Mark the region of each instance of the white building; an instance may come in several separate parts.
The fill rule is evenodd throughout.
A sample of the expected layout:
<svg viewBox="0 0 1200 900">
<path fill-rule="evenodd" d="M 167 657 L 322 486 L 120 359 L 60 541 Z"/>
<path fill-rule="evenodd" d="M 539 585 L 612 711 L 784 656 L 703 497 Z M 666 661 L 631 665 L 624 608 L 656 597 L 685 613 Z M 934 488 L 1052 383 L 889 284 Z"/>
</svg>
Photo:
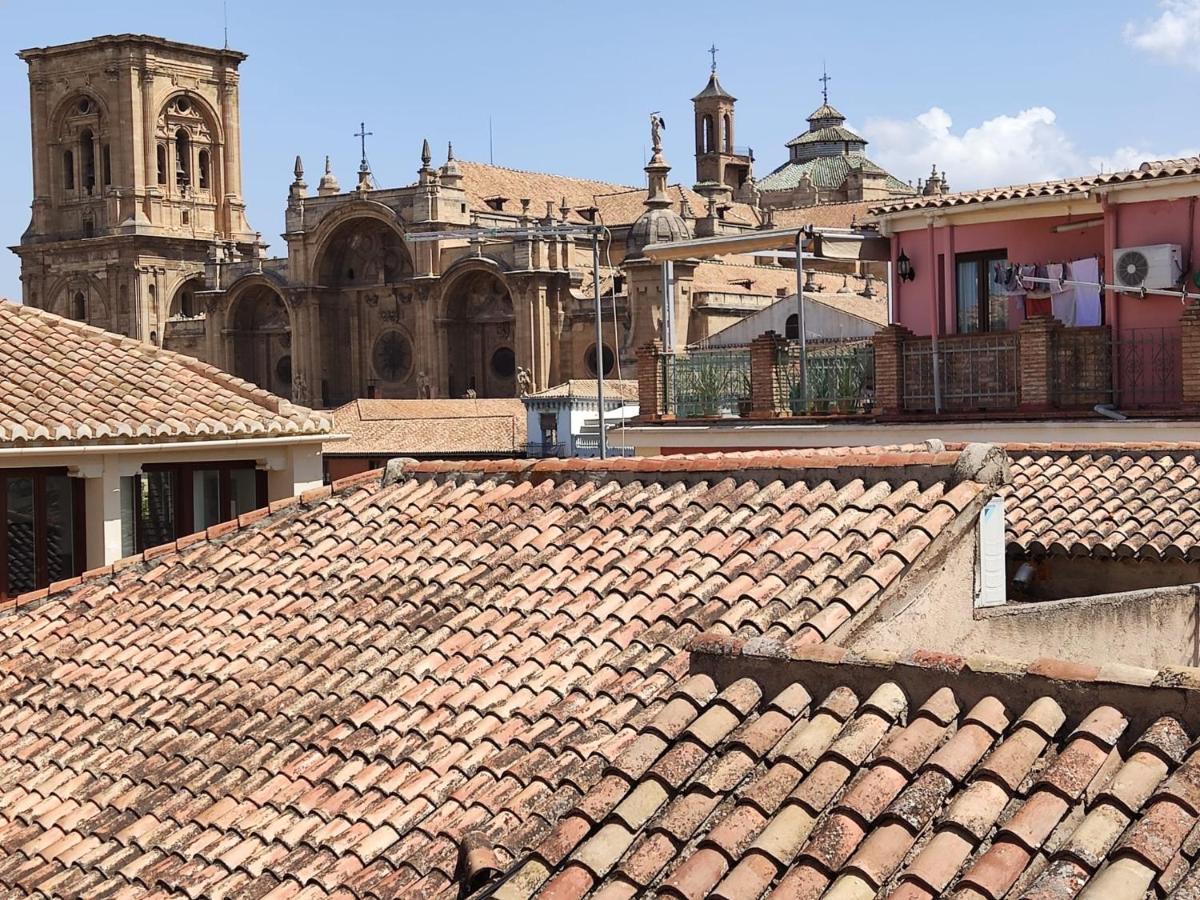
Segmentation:
<svg viewBox="0 0 1200 900">
<path fill-rule="evenodd" d="M 528 456 L 585 457 L 598 455 L 599 415 L 598 388 L 596 380 L 573 379 L 543 391 L 522 397 L 527 412 Z M 605 380 L 604 385 L 605 424 L 607 428 L 618 427 L 638 414 L 638 383 L 632 380 Z M 627 455 L 627 451 L 619 450 L 617 455 Z"/>
</svg>

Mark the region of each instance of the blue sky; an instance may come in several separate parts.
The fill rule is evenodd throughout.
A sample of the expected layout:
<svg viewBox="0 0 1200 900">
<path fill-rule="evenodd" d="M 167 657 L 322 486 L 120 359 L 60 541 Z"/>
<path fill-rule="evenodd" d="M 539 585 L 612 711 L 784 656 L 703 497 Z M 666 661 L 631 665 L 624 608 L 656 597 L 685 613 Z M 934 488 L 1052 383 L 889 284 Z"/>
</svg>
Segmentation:
<svg viewBox="0 0 1200 900">
<path fill-rule="evenodd" d="M 389 187 L 413 180 L 422 138 L 428 137 L 439 160 L 449 139 L 460 158 L 488 160 L 488 117 L 492 117 L 497 164 L 640 184 L 649 111 L 661 110 L 667 122 L 665 150 L 679 181 L 694 181 L 690 97 L 704 86 L 713 41 L 723 84 L 738 97 L 736 143 L 754 147 L 760 176 L 784 159 L 783 143 L 805 127 L 804 117 L 819 103 L 822 60 L 830 69 L 830 99 L 871 142 L 868 154 L 906 180 L 924 176 L 933 162 L 946 170 L 953 189 L 1055 177 L 1198 150 L 1200 129 L 1185 103 L 1200 79 L 1193 49 L 1200 40 L 1200 0 L 1095 0 L 1086 4 L 1014 0 L 1001 4 L 916 3 L 897 15 L 895 3 L 675 2 L 524 0 L 520 3 L 286 2 L 228 0 L 230 46 L 250 54 L 242 69 L 243 180 L 251 222 L 280 253 L 283 210 L 294 156 L 303 155 L 310 184 L 315 184 L 327 152 L 343 184 L 353 182 L 360 119 L 374 132 L 367 149 L 378 180 Z M 6 113 L 0 140 L 0 245 L 15 244 L 26 225 L 31 197 L 27 73 L 14 51 L 107 33 L 144 32 L 193 43 L 222 44 L 221 0 L 85 2 L 74 0 L 0 0 L 0 108 Z M 19 297 L 17 258 L 6 250 L 0 253 L 0 296 Z"/>
</svg>

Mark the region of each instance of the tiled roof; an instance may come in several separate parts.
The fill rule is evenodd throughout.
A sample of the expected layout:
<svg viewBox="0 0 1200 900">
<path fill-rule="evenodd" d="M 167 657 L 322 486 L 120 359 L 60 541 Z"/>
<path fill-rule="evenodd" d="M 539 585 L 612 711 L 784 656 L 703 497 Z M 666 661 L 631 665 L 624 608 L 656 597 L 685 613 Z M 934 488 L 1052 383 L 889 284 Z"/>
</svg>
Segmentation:
<svg viewBox="0 0 1200 900">
<path fill-rule="evenodd" d="M 669 699 L 553 830 L 493 891 L 497 900 L 532 897 L 583 898 L 860 898 L 995 900 L 1006 897 L 1141 900 L 1145 897 L 1193 898 L 1200 887 L 1200 753 L 1194 749 L 1200 671 L 1092 667 L 1048 660 L 1027 664 L 928 653 L 856 655 L 828 645 L 797 652 L 770 643 L 718 639 L 694 649 L 691 675 L 670 691 Z"/>
<path fill-rule="evenodd" d="M 1200 560 L 1200 446 L 1186 445 L 1146 448 L 1117 445 L 1078 448 L 1015 446 L 1007 448 L 1012 461 L 1013 483 L 1005 501 L 1009 552 L 1034 556 L 1090 556 L 1112 558 Z"/>
<path fill-rule="evenodd" d="M 832 142 L 846 142 L 866 144 L 867 140 L 844 126 L 829 126 L 822 128 L 806 131 L 787 142 L 785 146 L 789 147 L 811 143 Z"/>
<path fill-rule="evenodd" d="M 597 194 L 594 199 L 594 205 L 599 209 L 602 222 L 611 227 L 633 223 L 646 209 L 644 202 L 647 196 L 647 188 L 623 190 L 617 193 Z M 667 194 L 673 201 L 673 209 L 682 214 L 684 203 L 691 218 L 701 218 L 707 215 L 707 201 L 692 189 L 679 184 L 668 185 Z M 757 226 L 761 221 L 761 216 L 757 209 L 739 200 L 726 204 L 724 220 L 735 224 Z"/>
<path fill-rule="evenodd" d="M 462 455 L 493 455 L 508 456 L 522 452 L 526 439 L 527 420 L 525 408 L 520 399 L 440 399 L 420 400 L 358 399 L 333 411 L 336 431 L 350 435 L 348 440 L 329 444 L 326 453 L 332 455 L 442 457 Z"/>
<path fill-rule="evenodd" d="M 697 266 L 694 275 L 693 294 L 716 293 L 743 294 L 750 296 L 794 297 L 796 285 L 795 270 L 789 267 L 743 265 L 718 261 L 706 260 Z M 805 289 L 805 296 L 812 300 L 882 325 L 887 324 L 887 286 L 883 279 L 873 279 L 873 297 L 861 295 L 865 282 L 861 276 L 851 275 L 845 278 L 840 274 L 806 270 L 805 283 L 815 285 L 819 290 Z M 845 282 L 849 289 L 842 289 Z"/>
<path fill-rule="evenodd" d="M 772 209 L 770 213 L 775 226 L 782 228 L 812 225 L 819 228 L 829 228 L 848 229 L 854 225 L 864 225 L 869 209 L 878 201 L 852 201 L 846 202 L 821 204 L 802 207 L 782 207 Z"/>
<path fill-rule="evenodd" d="M 1097 187 L 1169 177 L 1200 175 L 1200 157 L 1187 158 L 1145 162 L 1138 169 L 1018 185 L 997 187 L 939 195 L 909 197 L 905 199 L 876 204 L 871 211 L 878 215 L 920 209 L 964 206 L 1003 200 L 1065 196 L 1084 192 Z"/>
<path fill-rule="evenodd" d="M 0 300 L 0 445 L 103 441 L 116 442 L 321 434 L 330 430 L 330 418 L 291 403 L 234 376 L 192 358 L 26 306 Z"/>
<path fill-rule="evenodd" d="M 528 396 L 532 399 L 582 398 L 595 400 L 597 396 L 597 383 L 595 379 L 570 379 L 568 381 Z M 638 397 L 638 382 L 634 380 L 605 379 L 604 386 L 605 398 L 627 401 L 636 401 Z"/>
<path fill-rule="evenodd" d="M 521 213 L 520 199 L 531 199 L 530 214 L 535 217 L 544 217 L 546 201 L 552 201 L 556 213 L 564 197 L 571 210 L 593 206 L 596 194 L 608 194 L 633 188 L 602 181 L 527 171 L 469 161 L 458 161 L 471 210 L 489 212 L 488 199 L 502 197 L 508 200 L 502 211 L 513 215 Z M 578 214 L 572 213 L 572 220 L 580 220 Z"/>
<path fill-rule="evenodd" d="M 699 94 L 692 98 L 693 101 L 706 98 L 722 98 L 732 100 L 737 99 L 727 92 L 720 83 L 716 72 L 713 70 L 705 87 Z"/>
<path fill-rule="evenodd" d="M 390 469 L 396 482 L 380 487 L 377 473 L 211 530 L 210 535 L 158 549 L 41 603 L 0 619 L 0 880 L 8 896 L 353 898 L 454 897 L 460 847 L 468 831 L 495 847 L 471 851 L 502 869 L 545 835 L 668 705 L 689 664 L 685 646 L 702 630 L 815 642 L 900 579 L 929 544 L 974 510 L 988 489 L 967 480 L 950 487 L 954 453 L 793 453 L 682 458 L 411 463 Z"/>
<path fill-rule="evenodd" d="M 788 161 L 758 181 L 757 186 L 761 192 L 788 191 L 796 187 L 803 175 L 807 174 L 816 188 L 823 190 L 835 190 L 843 184 L 852 171 L 860 170 L 871 175 L 886 175 L 886 189 L 898 194 L 912 193 L 915 189 L 889 174 L 884 169 L 860 154 L 852 154 L 824 156 L 802 162 Z"/>
</svg>

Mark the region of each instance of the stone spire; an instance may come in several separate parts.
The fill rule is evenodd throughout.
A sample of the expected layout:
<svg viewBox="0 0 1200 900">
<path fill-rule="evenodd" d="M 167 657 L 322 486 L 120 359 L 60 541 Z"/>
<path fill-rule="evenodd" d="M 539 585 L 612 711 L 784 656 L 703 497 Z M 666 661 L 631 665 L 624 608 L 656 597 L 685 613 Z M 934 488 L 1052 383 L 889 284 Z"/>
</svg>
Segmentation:
<svg viewBox="0 0 1200 900">
<path fill-rule="evenodd" d="M 446 187 L 451 188 L 457 188 L 461 187 L 462 181 L 462 173 L 457 161 L 454 156 L 452 143 L 448 143 L 447 159 L 440 171 L 442 184 Z"/>
<path fill-rule="evenodd" d="M 340 186 L 335 175 L 332 172 L 330 156 L 325 156 L 325 169 L 318 185 L 318 196 L 324 196 L 335 195 L 341 192 Z"/>
<path fill-rule="evenodd" d="M 437 179 L 437 171 L 431 167 L 432 155 L 428 139 L 423 139 L 421 154 L 421 166 L 418 172 L 418 183 L 424 185 L 433 184 Z"/>
<path fill-rule="evenodd" d="M 670 167 L 662 155 L 661 138 L 662 121 L 657 114 L 652 114 L 651 121 L 653 155 L 644 170 L 647 175 L 647 197 L 644 203 L 646 209 L 634 224 L 627 235 L 627 258 L 638 258 L 647 244 L 680 240 L 690 237 L 688 226 L 680 215 L 674 210 L 668 192 L 667 183 Z"/>
<path fill-rule="evenodd" d="M 307 196 L 307 185 L 303 179 L 304 171 L 301 158 L 298 154 L 295 159 L 294 170 L 294 180 L 289 189 L 289 200 L 299 199 Z"/>
</svg>

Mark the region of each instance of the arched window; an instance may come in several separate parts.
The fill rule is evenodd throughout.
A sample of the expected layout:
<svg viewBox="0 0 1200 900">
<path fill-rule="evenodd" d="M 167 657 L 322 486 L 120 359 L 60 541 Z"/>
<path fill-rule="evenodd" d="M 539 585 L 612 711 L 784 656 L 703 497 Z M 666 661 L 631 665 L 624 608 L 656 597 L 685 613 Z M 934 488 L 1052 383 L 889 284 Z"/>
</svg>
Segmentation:
<svg viewBox="0 0 1200 900">
<path fill-rule="evenodd" d="M 789 340 L 799 340 L 799 318 L 798 314 L 794 313 L 787 317 L 785 324 L 785 338 Z"/>
<path fill-rule="evenodd" d="M 179 313 L 186 318 L 191 318 L 195 317 L 195 300 L 193 292 L 189 289 L 185 289 L 181 295 Z"/>
<path fill-rule="evenodd" d="M 733 153 L 733 137 L 731 116 L 728 114 L 723 115 L 723 136 L 725 152 L 729 153 Z"/>
<path fill-rule="evenodd" d="M 81 166 L 82 186 L 90 194 L 96 186 L 96 149 L 94 136 L 90 129 L 85 129 L 80 135 L 79 141 L 81 158 Z"/>
<path fill-rule="evenodd" d="M 63 156 L 63 182 L 65 190 L 74 190 L 75 184 L 74 153 L 69 149 L 64 151 Z"/>
<path fill-rule="evenodd" d="M 208 149 L 201 149 L 198 154 L 198 188 L 207 190 L 209 186 L 210 155 Z"/>
<path fill-rule="evenodd" d="M 711 115 L 705 115 L 703 119 L 703 130 L 702 147 L 701 149 L 703 153 L 710 153 L 716 150 L 716 143 L 714 135 L 714 122 Z"/>
<path fill-rule="evenodd" d="M 191 186 L 191 172 L 190 143 L 187 131 L 181 127 L 176 134 L 175 140 L 176 160 L 176 184 L 181 189 Z"/>
<path fill-rule="evenodd" d="M 157 144 L 157 183 L 163 185 L 167 185 L 167 150 L 165 144 Z"/>
<path fill-rule="evenodd" d="M 86 321 L 86 299 L 85 295 L 81 290 L 74 294 L 72 301 L 72 309 L 71 314 L 72 318 L 78 321 Z"/>
</svg>

